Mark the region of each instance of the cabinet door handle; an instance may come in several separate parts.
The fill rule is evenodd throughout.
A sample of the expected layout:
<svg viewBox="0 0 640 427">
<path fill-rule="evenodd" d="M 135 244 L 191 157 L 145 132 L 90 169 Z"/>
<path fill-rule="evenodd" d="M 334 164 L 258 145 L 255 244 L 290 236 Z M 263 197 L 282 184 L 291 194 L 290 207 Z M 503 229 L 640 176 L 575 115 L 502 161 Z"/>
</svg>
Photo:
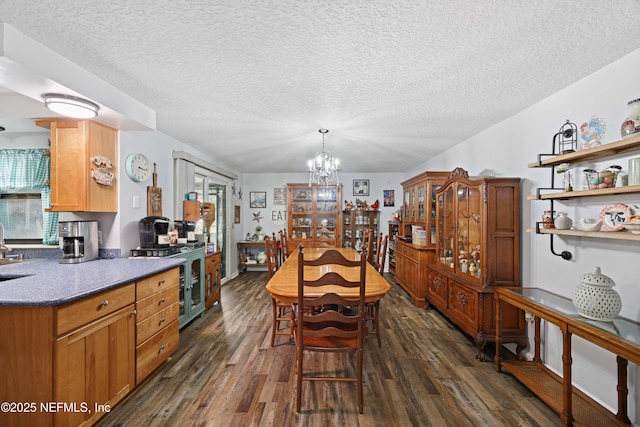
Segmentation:
<svg viewBox="0 0 640 427">
<path fill-rule="evenodd" d="M 165 349 L 165 345 L 161 345 L 159 349 L 162 351 Z"/>
<path fill-rule="evenodd" d="M 163 279 L 158 282 L 158 286 L 160 286 L 165 283 L 165 280 Z"/>
<path fill-rule="evenodd" d="M 101 304 L 101 305 L 106 307 L 107 306 L 109 305 L 109 301 L 108 300 L 104 300 Z"/>
<path fill-rule="evenodd" d="M 165 322 L 165 318 L 161 318 L 160 321 L 160 323 L 164 323 Z"/>
<path fill-rule="evenodd" d="M 165 302 L 165 298 L 163 298 L 160 300 L 160 304 L 164 303 Z"/>
<path fill-rule="evenodd" d="M 135 309 L 130 313 L 133 315 L 137 315 L 137 310 Z"/>
</svg>

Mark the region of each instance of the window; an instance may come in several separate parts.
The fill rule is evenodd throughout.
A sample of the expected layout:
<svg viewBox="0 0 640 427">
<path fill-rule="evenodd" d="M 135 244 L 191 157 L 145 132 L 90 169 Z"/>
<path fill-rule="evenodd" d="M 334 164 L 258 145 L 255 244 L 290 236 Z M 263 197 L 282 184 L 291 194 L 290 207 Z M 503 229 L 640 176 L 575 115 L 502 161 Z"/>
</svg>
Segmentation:
<svg viewBox="0 0 640 427">
<path fill-rule="evenodd" d="M 7 214 L 1 222 L 4 228 L 4 237 L 6 243 L 33 243 L 38 244 L 42 243 L 43 235 L 43 214 L 41 197 L 40 193 L 3 192 L 0 196 L 0 211 Z"/>
</svg>

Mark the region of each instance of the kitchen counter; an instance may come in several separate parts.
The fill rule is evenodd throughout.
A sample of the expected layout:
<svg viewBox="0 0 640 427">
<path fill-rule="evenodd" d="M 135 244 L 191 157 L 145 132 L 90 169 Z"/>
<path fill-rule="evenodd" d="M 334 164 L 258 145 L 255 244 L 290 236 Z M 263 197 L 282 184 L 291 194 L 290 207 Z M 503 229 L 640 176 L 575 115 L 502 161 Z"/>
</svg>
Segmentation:
<svg viewBox="0 0 640 427">
<path fill-rule="evenodd" d="M 0 265 L 0 306 L 55 306 L 118 286 L 180 265 L 187 261 L 183 258 L 132 259 L 118 258 L 112 259 L 101 259 L 75 264 L 60 264 L 58 259 L 25 261 L 14 265 Z"/>
</svg>

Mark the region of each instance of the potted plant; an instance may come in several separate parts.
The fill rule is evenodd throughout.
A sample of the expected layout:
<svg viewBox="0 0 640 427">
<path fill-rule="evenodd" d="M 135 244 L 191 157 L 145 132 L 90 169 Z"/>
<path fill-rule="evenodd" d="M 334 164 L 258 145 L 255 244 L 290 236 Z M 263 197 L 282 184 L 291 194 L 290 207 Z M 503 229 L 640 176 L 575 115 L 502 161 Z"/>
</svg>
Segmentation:
<svg viewBox="0 0 640 427">
<path fill-rule="evenodd" d="M 255 229 L 255 233 L 257 237 L 257 241 L 264 241 L 264 237 L 265 235 L 262 231 L 262 226 L 258 225 Z"/>
</svg>

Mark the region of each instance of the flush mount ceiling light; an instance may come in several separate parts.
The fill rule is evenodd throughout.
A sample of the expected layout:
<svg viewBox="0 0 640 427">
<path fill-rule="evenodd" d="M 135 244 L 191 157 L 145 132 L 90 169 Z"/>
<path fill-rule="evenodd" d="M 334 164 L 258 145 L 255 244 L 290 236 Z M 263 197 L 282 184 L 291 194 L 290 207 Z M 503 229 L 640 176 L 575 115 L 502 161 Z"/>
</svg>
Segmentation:
<svg viewBox="0 0 640 427">
<path fill-rule="evenodd" d="M 322 150 L 318 152 L 314 158 L 308 161 L 309 180 L 309 184 L 317 184 L 328 185 L 338 183 L 339 160 L 331 156 L 330 152 L 325 151 L 325 134 L 330 131 L 326 129 L 318 129 L 322 136 L 323 141 L 322 146 Z"/>
<path fill-rule="evenodd" d="M 73 118 L 87 119 L 97 117 L 100 106 L 88 100 L 79 97 L 63 94 L 47 93 L 42 95 L 44 101 L 45 107 L 54 112 Z"/>
</svg>

